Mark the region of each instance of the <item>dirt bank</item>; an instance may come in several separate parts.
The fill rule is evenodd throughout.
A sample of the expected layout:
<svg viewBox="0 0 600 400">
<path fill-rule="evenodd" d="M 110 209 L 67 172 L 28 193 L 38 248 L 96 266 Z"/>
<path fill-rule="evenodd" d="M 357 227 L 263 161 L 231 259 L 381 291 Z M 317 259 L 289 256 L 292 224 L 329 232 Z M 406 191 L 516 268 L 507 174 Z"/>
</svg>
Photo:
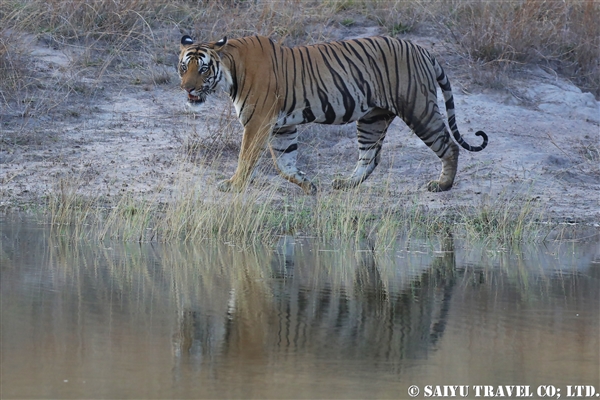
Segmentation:
<svg viewBox="0 0 600 400">
<path fill-rule="evenodd" d="M 44 90 L 33 91 L 30 105 L 45 101 L 57 103 L 46 112 L 37 113 L 24 103 L 5 107 L 0 112 L 2 136 L 0 155 L 0 208 L 7 210 L 43 204 L 48 194 L 68 188 L 82 195 L 110 199 L 124 192 L 131 192 L 150 200 L 167 201 L 174 195 L 182 179 L 191 178 L 208 197 L 214 194 L 216 181 L 233 174 L 241 133 L 226 96 L 215 96 L 202 113 L 194 114 L 187 110 L 174 68 L 133 67 L 115 77 L 108 74 L 97 77 L 73 73 L 74 51 L 56 50 L 42 42 L 34 40 L 31 61 L 49 84 Z M 437 178 L 441 165 L 434 154 L 398 119 L 392 124 L 383 148 L 382 163 L 364 185 L 365 190 L 383 185 L 392 188 L 393 201 L 412 200 L 429 209 L 446 209 L 494 202 L 497 198 L 534 199 L 552 219 L 599 224 L 600 217 L 600 105 L 591 94 L 582 92 L 575 86 L 541 69 L 531 69 L 510 80 L 502 89 L 494 90 L 478 86 L 470 71 L 456 65 L 442 43 L 425 38 L 410 38 L 428 47 L 443 60 L 455 91 L 458 126 L 467 141 L 477 146 L 480 142 L 473 132 L 483 129 L 490 138 L 489 147 L 479 154 L 462 151 L 456 183 L 451 191 L 438 194 L 428 193 L 425 188 L 427 181 Z M 335 176 L 348 174 L 353 170 L 357 154 L 354 125 L 343 127 L 305 126 L 301 127 L 300 167 L 317 181 L 323 195 L 331 191 L 330 182 Z M 265 172 L 250 190 L 254 190 L 266 181 L 275 182 L 280 179 L 265 158 Z M 300 188 L 284 182 L 279 190 L 281 196 L 303 196 Z M 164 74 L 164 83 L 156 85 L 148 76 L 154 73 Z M 174 66 L 178 37 L 173 36 L 173 53 L 169 56 Z M 54 93 L 53 86 L 68 80 L 70 89 L 65 92 L 64 85 Z M 225 149 L 216 162 L 218 148 Z M 54 98 L 39 98 L 37 92 Z"/>
</svg>

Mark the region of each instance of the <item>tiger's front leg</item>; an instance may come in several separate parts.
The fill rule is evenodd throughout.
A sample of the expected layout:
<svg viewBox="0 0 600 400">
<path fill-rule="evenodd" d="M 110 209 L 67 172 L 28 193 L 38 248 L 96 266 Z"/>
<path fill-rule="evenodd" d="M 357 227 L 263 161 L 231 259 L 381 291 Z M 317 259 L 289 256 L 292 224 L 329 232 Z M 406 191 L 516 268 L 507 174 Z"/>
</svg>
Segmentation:
<svg viewBox="0 0 600 400">
<path fill-rule="evenodd" d="M 235 172 L 231 178 L 218 183 L 217 189 L 224 192 L 233 190 L 238 191 L 242 191 L 246 186 L 253 172 L 258 159 L 265 146 L 267 140 L 271 129 L 272 123 L 257 123 L 253 121 L 249 121 L 244 128 L 244 130 L 241 147 L 238 159 L 238 164 Z"/>
<path fill-rule="evenodd" d="M 297 128 L 294 126 L 280 128 L 274 131 L 269 146 L 274 161 L 281 175 L 287 180 L 300 186 L 306 194 L 315 195 L 317 190 L 315 185 L 306 177 L 304 172 L 297 169 L 296 165 L 297 157 Z"/>
</svg>

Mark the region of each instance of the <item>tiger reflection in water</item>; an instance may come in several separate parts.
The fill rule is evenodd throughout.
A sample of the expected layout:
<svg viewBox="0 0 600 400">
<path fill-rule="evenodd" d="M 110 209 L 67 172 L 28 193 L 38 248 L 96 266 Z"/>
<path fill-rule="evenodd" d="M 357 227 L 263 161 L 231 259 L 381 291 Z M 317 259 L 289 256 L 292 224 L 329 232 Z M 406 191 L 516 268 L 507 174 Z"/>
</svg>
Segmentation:
<svg viewBox="0 0 600 400">
<path fill-rule="evenodd" d="M 425 359 L 444 333 L 455 280 L 455 258 L 452 237 L 443 240 L 441 256 L 433 258 L 430 263 L 411 276 L 399 277 L 400 269 L 406 269 L 407 265 L 385 268 L 378 266 L 372 252 L 358 252 L 354 265 L 335 272 L 340 260 L 329 259 L 317 251 L 295 253 L 291 247 L 287 253 L 274 256 L 270 277 L 259 276 L 258 268 L 250 268 L 247 258 L 238 260 L 245 266 L 243 274 L 229 289 L 227 305 L 221 308 L 221 315 L 216 315 L 200 306 L 189 308 L 180 313 L 175 343 L 178 364 L 189 362 L 205 363 L 241 360 L 266 361 L 287 354 L 298 354 L 342 360 L 371 360 L 375 363 L 384 362 L 391 367 L 399 369 L 401 359 Z"/>
</svg>

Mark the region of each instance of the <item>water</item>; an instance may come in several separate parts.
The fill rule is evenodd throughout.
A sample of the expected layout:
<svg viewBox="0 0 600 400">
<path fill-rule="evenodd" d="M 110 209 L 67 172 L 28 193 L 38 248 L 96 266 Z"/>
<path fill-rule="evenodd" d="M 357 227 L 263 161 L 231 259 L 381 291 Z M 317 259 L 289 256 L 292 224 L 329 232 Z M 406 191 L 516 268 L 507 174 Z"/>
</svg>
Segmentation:
<svg viewBox="0 0 600 400">
<path fill-rule="evenodd" d="M 407 398 L 410 385 L 420 388 L 419 399 L 428 385 L 468 385 L 470 398 L 475 398 L 474 385 L 525 385 L 535 398 L 540 385 L 552 385 L 565 396 L 581 384 L 600 392 L 600 247 L 598 241 L 553 243 L 538 247 L 505 248 L 473 247 L 451 238 L 402 241 L 395 250 L 376 255 L 355 247 L 321 244 L 308 240 L 282 238 L 276 246 L 257 248 L 206 245 L 114 243 L 77 244 L 51 234 L 44 225 L 3 219 L 1 229 L 1 398 Z"/>
</svg>

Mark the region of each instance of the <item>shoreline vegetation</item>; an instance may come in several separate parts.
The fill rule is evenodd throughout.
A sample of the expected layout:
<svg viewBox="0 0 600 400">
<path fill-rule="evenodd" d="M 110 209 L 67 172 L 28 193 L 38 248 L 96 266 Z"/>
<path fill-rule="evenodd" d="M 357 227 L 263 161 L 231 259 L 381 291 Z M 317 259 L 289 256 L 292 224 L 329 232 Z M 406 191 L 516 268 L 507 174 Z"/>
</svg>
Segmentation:
<svg viewBox="0 0 600 400">
<path fill-rule="evenodd" d="M 293 0 L 277 1 L 231 1 L 53 0 L 5 1 L 0 2 L 0 102 L 4 108 L 23 108 L 23 115 L 45 115 L 74 92 L 93 96 L 94 86 L 79 87 L 76 79 L 64 83 L 56 93 L 57 98 L 31 101 L 43 87 L 36 79 L 37 70 L 27 62 L 30 52 L 23 37 L 29 36 L 58 48 L 76 48 L 79 56 L 74 65 L 79 68 L 91 69 L 98 78 L 115 72 L 132 62 L 172 67 L 168 57 L 178 45 L 171 39 L 182 32 L 191 33 L 199 40 L 214 40 L 226 33 L 232 37 L 254 34 L 267 35 L 288 45 L 325 41 L 330 27 L 377 26 L 390 35 L 413 33 L 430 35 L 453 41 L 457 55 L 473 69 L 484 85 L 495 87 L 516 68 L 525 64 L 544 65 L 576 83 L 581 89 L 600 97 L 600 66 L 597 58 L 600 45 L 600 3 L 592 0 L 545 1 L 541 0 L 500 1 L 448 0 L 425 2 L 419 0 L 399 1 L 334 0 L 319 2 Z M 223 194 L 184 182 L 178 183 L 168 201 L 158 195 L 141 198 L 129 192 L 109 198 L 79 194 L 76 183 L 57 178 L 54 191 L 47 195 L 36 214 L 48 219 L 57 230 L 73 237 L 97 240 L 116 239 L 131 241 L 192 241 L 214 239 L 233 242 L 250 243 L 270 241 L 277 235 L 308 235 L 324 239 L 369 240 L 374 249 L 385 249 L 400 235 L 432 235 L 450 232 L 475 240 L 490 240 L 507 243 L 553 239 L 569 236 L 559 222 L 548 217 L 534 196 L 505 193 L 494 199 L 483 195 L 479 205 L 429 210 L 417 201 L 398 200 L 386 187 L 320 193 L 315 196 L 276 195 L 279 187 L 251 188 L 240 194 Z M 154 84 L 168 83 L 176 87 L 169 74 L 150 70 L 147 79 Z M 217 132 L 214 145 L 225 151 L 230 147 L 228 135 Z M 27 137 L 1 137 L 2 148 L 27 142 Z"/>
<path fill-rule="evenodd" d="M 374 252 L 391 248 L 399 237 L 426 237 L 454 235 L 476 243 L 495 243 L 501 245 L 542 242 L 546 240 L 579 239 L 589 235 L 589 227 L 597 235 L 597 228 L 572 221 L 553 221 L 548 218 L 534 197 L 525 198 L 505 193 L 495 199 L 484 196 L 479 206 L 429 210 L 417 201 L 394 200 L 388 191 L 373 189 L 366 193 L 358 188 L 347 191 L 336 191 L 325 194 L 280 197 L 278 185 L 265 187 L 249 188 L 240 193 L 220 193 L 216 189 L 207 194 L 200 187 L 183 183 L 169 202 L 139 198 L 126 194 L 111 202 L 79 196 L 76 191 L 62 186 L 59 192 L 49 197 L 47 207 L 40 215 L 53 226 L 56 232 L 73 239 L 171 242 L 176 241 L 193 242 L 214 240 L 242 245 L 274 242 L 279 237 L 287 235 L 313 238 L 326 241 L 342 241 L 367 244 Z"/>
</svg>

